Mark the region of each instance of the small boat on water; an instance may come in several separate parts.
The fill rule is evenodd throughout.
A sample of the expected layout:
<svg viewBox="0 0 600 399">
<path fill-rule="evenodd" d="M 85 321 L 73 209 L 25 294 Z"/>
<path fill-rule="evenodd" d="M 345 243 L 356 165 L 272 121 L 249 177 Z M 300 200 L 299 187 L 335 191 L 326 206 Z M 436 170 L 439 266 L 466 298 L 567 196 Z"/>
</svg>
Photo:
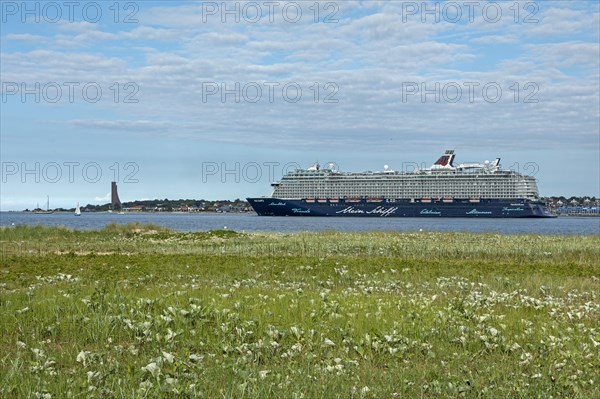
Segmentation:
<svg viewBox="0 0 600 399">
<path fill-rule="evenodd" d="M 49 196 L 47 196 L 46 211 L 41 210 L 38 205 L 37 210 L 34 211 L 35 214 L 53 214 L 54 212 L 49 209 Z"/>
<path fill-rule="evenodd" d="M 78 202 L 76 209 L 75 210 L 74 216 L 81 216 L 81 212 L 80 207 Z"/>
</svg>

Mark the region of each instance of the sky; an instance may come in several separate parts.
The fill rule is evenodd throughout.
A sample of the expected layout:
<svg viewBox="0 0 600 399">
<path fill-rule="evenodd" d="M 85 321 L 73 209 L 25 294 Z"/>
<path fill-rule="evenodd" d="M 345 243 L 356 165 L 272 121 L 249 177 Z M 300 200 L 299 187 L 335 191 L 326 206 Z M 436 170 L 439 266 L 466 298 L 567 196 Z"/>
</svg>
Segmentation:
<svg viewBox="0 0 600 399">
<path fill-rule="evenodd" d="M 110 181 L 117 181 L 122 201 L 159 198 L 232 199 L 270 195 L 270 183 L 292 169 L 331 162 L 341 171 L 383 170 L 384 164 L 397 171 L 430 166 L 447 148 L 456 150 L 456 163 L 501 159 L 503 167 L 536 176 L 541 196 L 600 196 L 600 3 L 593 1 L 484 2 L 312 1 L 239 1 L 219 2 L 167 1 L 1 2 L 0 47 L 0 153 L 2 165 L 0 211 L 44 207 L 49 196 L 51 208 L 110 202 Z"/>
</svg>

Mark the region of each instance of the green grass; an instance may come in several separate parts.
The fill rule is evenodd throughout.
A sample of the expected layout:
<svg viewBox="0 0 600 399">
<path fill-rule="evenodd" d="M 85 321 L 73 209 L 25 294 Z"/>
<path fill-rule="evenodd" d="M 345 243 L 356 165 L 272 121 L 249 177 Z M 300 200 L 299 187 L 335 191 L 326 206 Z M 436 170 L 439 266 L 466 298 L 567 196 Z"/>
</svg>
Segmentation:
<svg viewBox="0 0 600 399">
<path fill-rule="evenodd" d="M 243 234 L 230 231 L 179 233 L 154 225 L 112 225 L 100 231 L 75 231 L 61 228 L 23 227 L 1 229 L 0 304 L 0 397 L 237 398 L 458 398 L 600 398 L 600 236 L 574 237 L 449 233 L 353 233 Z"/>
</svg>

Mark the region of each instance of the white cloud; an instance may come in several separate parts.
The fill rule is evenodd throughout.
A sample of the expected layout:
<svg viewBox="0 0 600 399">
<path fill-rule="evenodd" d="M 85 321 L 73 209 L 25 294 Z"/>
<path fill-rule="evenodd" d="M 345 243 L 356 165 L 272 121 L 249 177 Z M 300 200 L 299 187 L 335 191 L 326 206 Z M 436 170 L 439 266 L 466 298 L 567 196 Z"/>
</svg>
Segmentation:
<svg viewBox="0 0 600 399">
<path fill-rule="evenodd" d="M 39 42 L 39 43 L 48 41 L 46 37 L 42 35 L 37 35 L 26 33 L 22 33 L 24 34 L 9 34 L 4 37 L 5 40 L 12 41 L 24 41 Z"/>
<path fill-rule="evenodd" d="M 181 37 L 181 32 L 176 29 L 165 29 L 155 28 L 147 26 L 140 26 L 128 31 L 119 32 L 118 37 L 121 39 L 144 40 L 170 41 L 175 40 Z"/>
<path fill-rule="evenodd" d="M 600 24 L 600 13 L 596 12 L 590 13 L 587 9 L 586 11 L 576 10 L 567 7 L 557 8 L 559 7 L 546 8 L 542 5 L 539 16 L 539 23 L 531 24 L 530 32 L 535 35 L 547 37 L 561 37 L 568 33 L 570 35 L 587 30 L 591 30 L 597 32 L 597 28 Z M 555 2 L 550 4 L 561 4 Z"/>
<path fill-rule="evenodd" d="M 513 44 L 519 41 L 517 36 L 510 34 L 512 35 L 487 35 L 473 38 L 473 39 L 469 40 L 474 43 L 485 44 Z"/>
<path fill-rule="evenodd" d="M 198 36 L 194 39 L 201 43 L 201 45 L 209 46 L 216 45 L 242 45 L 248 41 L 248 36 L 240 33 L 234 32 L 208 32 L 210 33 L 205 33 Z"/>
<path fill-rule="evenodd" d="M 94 200 L 97 202 L 104 204 L 110 201 L 111 199 L 111 192 L 109 191 L 108 193 L 103 196 L 97 197 L 99 196 L 94 197 Z"/>
<path fill-rule="evenodd" d="M 56 25 L 58 30 L 68 32 L 75 32 L 76 34 L 80 34 L 92 31 L 95 31 L 99 29 L 99 24 L 86 21 L 74 21 L 62 20 Z"/>
<path fill-rule="evenodd" d="M 119 132 L 143 132 L 147 133 L 156 132 L 162 132 L 169 128 L 171 124 L 167 122 L 160 122 L 148 120 L 82 120 L 78 119 L 68 121 L 68 123 L 78 127 L 93 128 L 91 129 L 109 130 Z"/>
<path fill-rule="evenodd" d="M 569 67 L 574 66 L 584 68 L 590 68 L 598 72 L 600 65 L 600 46 L 598 43 L 584 42 L 571 42 L 547 43 L 531 45 L 526 45 L 525 48 L 529 50 L 532 58 L 539 62 L 551 67 Z"/>
</svg>

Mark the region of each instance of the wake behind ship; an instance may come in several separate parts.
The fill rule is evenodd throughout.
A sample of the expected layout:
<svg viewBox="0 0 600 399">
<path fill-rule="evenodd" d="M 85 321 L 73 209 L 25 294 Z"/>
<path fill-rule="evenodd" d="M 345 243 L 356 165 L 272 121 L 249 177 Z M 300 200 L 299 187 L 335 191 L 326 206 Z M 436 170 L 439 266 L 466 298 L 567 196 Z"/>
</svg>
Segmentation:
<svg viewBox="0 0 600 399">
<path fill-rule="evenodd" d="M 399 172 L 390 170 L 387 164 L 382 172 L 364 172 L 360 173 L 340 172 L 334 169 L 332 165 L 322 168 L 318 163 L 304 170 L 300 169 L 293 171 L 282 177 L 281 181 L 273 183 L 273 193 L 270 197 L 246 198 L 259 216 L 342 216 L 365 217 L 475 217 L 494 218 L 553 217 L 540 199 L 535 178 L 500 168 L 500 157 L 492 162 L 462 164 L 454 166 L 454 150 L 447 150 L 432 167 L 411 172 Z"/>
</svg>

